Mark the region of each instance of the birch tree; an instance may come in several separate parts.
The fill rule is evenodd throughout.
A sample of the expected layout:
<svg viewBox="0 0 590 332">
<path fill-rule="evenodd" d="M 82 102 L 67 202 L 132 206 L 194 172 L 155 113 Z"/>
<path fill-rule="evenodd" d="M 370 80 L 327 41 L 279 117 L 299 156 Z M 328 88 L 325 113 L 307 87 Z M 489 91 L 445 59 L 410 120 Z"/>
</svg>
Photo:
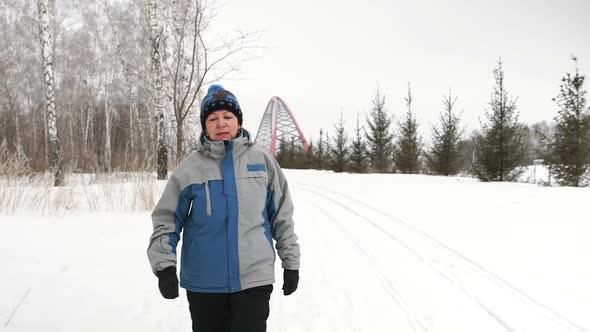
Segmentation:
<svg viewBox="0 0 590 332">
<path fill-rule="evenodd" d="M 59 143 L 56 120 L 56 113 L 54 89 L 53 52 L 53 36 L 51 26 L 51 22 L 49 0 L 38 0 L 39 23 L 42 58 L 43 72 L 45 88 L 46 111 L 47 117 L 47 127 L 50 151 L 50 160 L 51 166 L 54 170 L 54 185 L 59 186 L 64 185 L 64 172 L 61 154 L 60 141 Z"/>
<path fill-rule="evenodd" d="M 105 117 L 104 115 L 105 125 L 105 135 L 104 158 L 104 168 L 106 172 L 112 172 L 112 158 L 111 135 L 111 106 L 109 103 L 109 90 L 110 80 L 107 73 L 104 84 L 105 96 L 105 102 L 104 109 Z"/>
<path fill-rule="evenodd" d="M 156 0 L 147 0 L 146 4 L 148 19 L 148 25 L 151 48 L 151 56 L 153 73 L 154 107 L 155 111 L 154 114 L 156 137 L 157 151 L 157 176 L 159 180 L 167 179 L 167 174 L 168 152 L 165 140 L 164 129 L 165 131 L 164 116 L 162 70 L 161 64 L 160 49 L 161 31 L 158 26 Z"/>
</svg>

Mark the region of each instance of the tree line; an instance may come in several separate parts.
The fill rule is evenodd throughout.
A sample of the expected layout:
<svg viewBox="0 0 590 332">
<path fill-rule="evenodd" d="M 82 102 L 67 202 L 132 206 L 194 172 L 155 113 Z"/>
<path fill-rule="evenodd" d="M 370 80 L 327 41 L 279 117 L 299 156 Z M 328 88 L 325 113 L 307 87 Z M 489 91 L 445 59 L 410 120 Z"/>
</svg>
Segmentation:
<svg viewBox="0 0 590 332">
<path fill-rule="evenodd" d="M 139 170 L 156 171 L 160 179 L 195 146 L 199 134 L 198 105 L 204 87 L 237 71 L 244 62 L 257 58 L 261 49 L 257 44 L 259 34 L 239 32 L 221 41 L 210 34 L 216 8 L 208 0 L 129 0 L 116 2 L 81 0 L 43 0 L 29 1 L 5 0 L 0 8 L 0 31 L 5 47 L 0 48 L 0 174 L 52 171 L 57 185 L 64 184 L 64 173 Z M 334 127 L 333 136 L 322 130 L 312 144 L 313 154 L 302 153 L 301 148 L 287 138 L 281 145 L 277 157 L 285 167 L 331 169 L 338 172 L 422 173 L 448 175 L 471 174 L 485 181 L 514 181 L 525 166 L 535 159 L 543 159 L 556 180 L 563 185 L 581 186 L 588 182 L 589 137 L 588 109 L 585 97 L 584 76 L 580 74 L 574 57 L 575 71 L 563 77 L 560 90 L 554 99 L 560 110 L 551 124 L 541 123 L 528 127 L 519 122 L 516 100 L 505 89 L 502 62 L 495 68 L 493 94 L 480 129 L 468 136 L 460 124 L 460 114 L 456 110 L 457 97 L 449 93 L 443 99 L 440 123 L 432 128 L 428 145 L 419 134 L 410 84 L 405 98 L 406 110 L 396 122 L 387 109 L 386 98 L 378 88 L 371 103 L 369 115 L 357 117 L 354 133 L 349 136 L 345 131 L 342 115 Z"/>
<path fill-rule="evenodd" d="M 418 132 L 419 125 L 412 107 L 413 98 L 410 84 L 405 98 L 406 108 L 402 117 L 394 124 L 393 117 L 387 110 L 385 97 L 378 87 L 362 125 L 358 115 L 353 136 L 345 133 L 343 116 L 333 125 L 334 135 L 331 139 L 325 131 L 320 129 L 319 138 L 311 141 L 312 153 L 307 153 L 292 141 L 282 140 L 277 158 L 280 164 L 288 168 L 310 168 L 330 170 L 337 172 L 427 174 L 450 176 L 459 174 L 475 176 L 482 181 L 517 181 L 528 165 L 541 161 L 548 167 L 551 176 L 562 186 L 584 186 L 590 183 L 590 112 L 586 101 L 584 85 L 585 76 L 580 74 L 577 59 L 572 56 L 574 72 L 565 74 L 561 80 L 560 90 L 553 99 L 559 109 L 552 123 L 543 122 L 528 126 L 518 120 L 517 100 L 505 89 L 505 77 L 501 59 L 493 70 L 494 80 L 491 97 L 479 129 L 468 135 L 461 124 L 461 113 L 456 110 L 457 97 L 450 92 L 443 97 L 441 111 L 438 124 L 430 128 L 430 144 L 426 145 Z"/>
<path fill-rule="evenodd" d="M 55 185 L 63 184 L 65 172 L 106 172 L 114 170 L 156 170 L 160 179 L 166 178 L 169 167 L 179 162 L 194 145 L 199 134 L 198 105 L 204 87 L 239 70 L 242 63 L 257 58 L 260 50 L 257 32 L 237 32 L 221 39 L 209 32 L 217 10 L 212 0 L 132 0 L 118 1 L 62 0 L 41 0 L 31 1 L 5 0 L 0 7 L 0 35 L 4 41 L 0 53 L 0 165 L 7 165 L 9 160 L 14 161 L 17 168 L 37 172 L 52 171 L 55 175 Z"/>
</svg>

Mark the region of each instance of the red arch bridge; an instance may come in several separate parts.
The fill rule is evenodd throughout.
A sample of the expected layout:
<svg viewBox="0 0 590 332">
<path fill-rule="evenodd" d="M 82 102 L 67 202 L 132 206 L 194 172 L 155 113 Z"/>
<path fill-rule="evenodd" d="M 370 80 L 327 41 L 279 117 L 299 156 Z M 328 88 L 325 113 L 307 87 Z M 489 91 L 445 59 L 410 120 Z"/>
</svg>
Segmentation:
<svg viewBox="0 0 590 332">
<path fill-rule="evenodd" d="M 276 157 L 281 141 L 286 142 L 290 142 L 294 140 L 296 144 L 300 144 L 307 153 L 310 153 L 310 147 L 303 134 L 291 110 L 280 97 L 274 96 L 270 100 L 266 108 L 259 127 L 256 137 L 255 142 L 268 150 Z"/>
</svg>

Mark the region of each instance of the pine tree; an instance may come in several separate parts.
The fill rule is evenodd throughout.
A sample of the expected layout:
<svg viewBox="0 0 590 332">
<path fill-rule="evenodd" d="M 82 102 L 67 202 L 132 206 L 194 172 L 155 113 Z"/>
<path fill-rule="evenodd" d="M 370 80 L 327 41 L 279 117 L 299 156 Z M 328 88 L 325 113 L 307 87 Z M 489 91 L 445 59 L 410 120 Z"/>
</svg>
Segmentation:
<svg viewBox="0 0 590 332">
<path fill-rule="evenodd" d="M 553 99 L 560 108 L 555 119 L 555 132 L 552 139 L 546 141 L 547 152 L 545 156 L 546 163 L 550 165 L 550 170 L 552 174 L 561 185 L 578 187 L 584 185 L 590 175 L 590 115 L 587 108 L 585 96 L 587 92 L 583 87 L 585 76 L 580 75 L 576 58 L 572 56 L 575 66 L 575 75 L 568 73 L 563 77 L 559 95 Z"/>
<path fill-rule="evenodd" d="M 504 73 L 500 59 L 498 65 L 494 70 L 495 84 L 490 103 L 491 111 L 486 111 L 487 123 L 482 124 L 482 131 L 475 138 L 475 158 L 472 171 L 481 181 L 515 181 L 524 170 L 518 167 L 523 165 L 527 149 L 527 143 L 522 124 L 518 122 L 518 113 L 516 109 L 516 99 L 509 98 L 509 95 L 504 86 Z"/>
<path fill-rule="evenodd" d="M 359 173 L 364 173 L 367 168 L 367 147 L 365 142 L 362 138 L 360 123 L 360 119 L 357 113 L 357 119 L 355 131 L 355 137 L 352 142 L 351 146 L 350 159 L 350 168 L 352 172 Z"/>
<path fill-rule="evenodd" d="M 420 159 L 421 149 L 421 141 L 418 135 L 418 125 L 413 113 L 412 112 L 412 96 L 410 87 L 408 84 L 408 96 L 405 98 L 407 110 L 404 120 L 398 124 L 400 134 L 395 146 L 393 157 L 397 169 L 403 173 L 410 174 L 420 173 L 421 165 Z"/>
<path fill-rule="evenodd" d="M 432 135 L 433 145 L 430 151 L 426 155 L 428 167 L 435 174 L 448 176 L 457 174 L 461 168 L 463 162 L 461 157 L 460 144 L 462 139 L 463 131 L 459 126 L 460 119 L 459 115 L 455 114 L 453 111 L 457 98 L 452 98 L 452 95 L 449 91 L 449 95 L 443 99 L 445 110 L 440 116 L 440 127 L 432 127 Z"/>
<path fill-rule="evenodd" d="M 329 150 L 327 142 L 327 133 L 324 139 L 324 133 L 323 129 L 320 129 L 320 135 L 314 155 L 314 160 L 315 168 L 320 170 L 327 169 L 328 165 L 329 155 Z"/>
<path fill-rule="evenodd" d="M 390 134 L 391 120 L 388 116 L 384 107 L 385 105 L 385 98 L 377 88 L 372 104 L 370 116 L 367 120 L 369 131 L 365 133 L 368 144 L 368 154 L 372 170 L 379 173 L 383 173 L 390 172 L 391 168 L 391 157 L 393 149 L 392 142 L 393 138 L 393 134 Z"/>
<path fill-rule="evenodd" d="M 332 147 L 331 145 L 330 149 L 330 153 L 332 157 L 332 169 L 336 172 L 345 172 L 348 168 L 349 161 L 349 157 L 348 138 L 344 126 L 344 122 L 342 112 L 338 123 L 334 125 L 336 131 L 336 135 L 333 139 Z"/>
<path fill-rule="evenodd" d="M 324 145 L 325 143 L 324 151 L 325 149 L 324 160 L 324 169 L 332 169 L 333 161 L 332 148 L 331 139 L 328 132 L 326 132 Z"/>
<path fill-rule="evenodd" d="M 475 139 L 477 136 L 478 131 L 473 131 L 465 138 L 459 142 L 459 159 L 462 160 L 459 172 L 466 174 L 472 172 L 473 167 L 475 158 Z"/>
<path fill-rule="evenodd" d="M 306 152 L 301 144 L 296 140 L 294 136 L 290 136 L 289 139 L 283 137 L 280 141 L 279 149 L 277 154 L 276 159 L 283 168 L 294 169 L 306 169 L 310 168 L 311 164 L 310 159 L 310 155 Z"/>
<path fill-rule="evenodd" d="M 555 131 L 555 123 L 549 123 L 544 120 L 531 125 L 531 129 L 533 132 L 533 139 L 531 143 L 535 158 L 539 158 L 542 159 L 546 157 L 548 151 L 547 148 L 548 139 L 554 135 Z"/>
<path fill-rule="evenodd" d="M 292 162 L 293 164 L 294 157 L 293 155 L 294 153 L 291 148 L 291 145 L 283 138 L 282 137 L 279 141 L 279 147 L 278 151 L 276 155 L 276 159 L 279 164 L 282 168 L 291 168 Z"/>
</svg>

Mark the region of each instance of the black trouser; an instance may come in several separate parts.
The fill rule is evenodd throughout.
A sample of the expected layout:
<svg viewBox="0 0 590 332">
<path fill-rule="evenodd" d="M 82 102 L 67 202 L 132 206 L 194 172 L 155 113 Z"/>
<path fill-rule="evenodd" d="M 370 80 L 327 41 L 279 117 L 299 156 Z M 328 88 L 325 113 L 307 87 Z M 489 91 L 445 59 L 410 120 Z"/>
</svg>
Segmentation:
<svg viewBox="0 0 590 332">
<path fill-rule="evenodd" d="M 248 289 L 234 293 L 198 293 L 187 291 L 187 294 L 192 321 L 192 328 L 193 332 L 266 332 L 266 323 L 269 313 L 269 302 L 271 293 L 273 289 L 273 285 L 266 285 Z"/>
</svg>

